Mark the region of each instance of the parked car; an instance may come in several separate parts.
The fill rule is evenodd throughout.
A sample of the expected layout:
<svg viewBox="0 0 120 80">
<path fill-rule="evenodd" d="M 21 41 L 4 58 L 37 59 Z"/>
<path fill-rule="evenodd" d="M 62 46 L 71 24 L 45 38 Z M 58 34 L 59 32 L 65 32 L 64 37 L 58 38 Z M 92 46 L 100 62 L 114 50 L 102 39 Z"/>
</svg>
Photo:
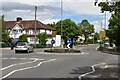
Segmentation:
<svg viewBox="0 0 120 80">
<path fill-rule="evenodd" d="M 9 47 L 9 45 L 8 45 L 4 42 L 0 42 L 0 47 L 2 48 Z"/>
<path fill-rule="evenodd" d="M 35 51 L 34 50 L 34 49 L 32 45 L 31 45 L 27 42 L 18 42 L 15 48 L 15 53 L 21 52 L 22 51 L 26 51 L 27 53 Z"/>
</svg>

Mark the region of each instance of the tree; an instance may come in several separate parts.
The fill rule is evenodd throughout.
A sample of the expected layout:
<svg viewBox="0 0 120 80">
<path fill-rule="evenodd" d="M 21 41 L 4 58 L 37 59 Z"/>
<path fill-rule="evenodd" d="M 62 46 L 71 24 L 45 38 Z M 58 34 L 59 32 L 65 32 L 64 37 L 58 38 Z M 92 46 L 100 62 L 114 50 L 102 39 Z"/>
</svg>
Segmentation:
<svg viewBox="0 0 120 80">
<path fill-rule="evenodd" d="M 27 34 L 23 34 L 19 37 L 19 41 L 25 42 L 29 41 L 27 39 Z"/>
<path fill-rule="evenodd" d="M 66 40 L 70 39 L 73 40 L 74 38 L 77 38 L 80 33 L 80 31 L 78 27 L 75 23 L 76 23 L 69 19 L 65 19 L 65 20 L 59 21 L 54 26 L 57 31 L 57 34 L 62 35 L 63 40 L 64 39 L 65 44 L 68 44 L 66 43 Z M 61 27 L 62 26 L 62 28 Z M 62 30 L 61 30 L 62 29 Z"/>
<path fill-rule="evenodd" d="M 42 45 L 46 45 L 47 39 L 47 34 L 45 33 L 40 33 L 37 35 L 39 42 L 39 44 Z"/>
<path fill-rule="evenodd" d="M 5 32 L 5 26 L 4 15 L 2 15 L 0 19 L 0 28 L 3 28 L 1 29 L 0 30 L 2 30 L 2 33 Z"/>
<path fill-rule="evenodd" d="M 101 2 L 97 5 L 102 8 L 101 9 L 102 12 L 107 11 L 112 12 L 112 15 L 109 21 L 109 29 L 107 31 L 107 36 L 109 37 L 110 41 L 110 46 L 112 43 L 116 43 L 115 44 L 118 48 L 120 45 L 120 34 L 119 36 L 120 32 L 120 1 L 116 2 Z"/>
<path fill-rule="evenodd" d="M 3 14 L 0 18 L 0 31 L 1 29 L 0 34 L 1 34 L 0 37 L 0 42 L 4 42 L 9 46 L 11 42 L 11 39 L 9 35 L 9 32 L 5 32 L 5 25 L 4 16 Z"/>
<path fill-rule="evenodd" d="M 1 33 L 0 38 L 0 42 L 2 42 L 2 17 L 0 17 L 0 35 Z"/>
<path fill-rule="evenodd" d="M 94 41 L 96 44 L 98 39 L 99 41 L 99 34 L 96 32 L 94 35 Z"/>
<path fill-rule="evenodd" d="M 8 32 L 4 32 L 6 33 L 2 33 L 2 42 L 4 42 L 8 45 L 10 45 L 11 41 L 10 37 Z"/>
<path fill-rule="evenodd" d="M 0 35 L 1 33 L 0 38 L 0 42 L 2 42 L 2 36 L 3 38 L 2 34 L 5 32 L 4 25 L 4 16 L 3 14 L 0 18 Z"/>
<path fill-rule="evenodd" d="M 82 20 L 82 22 L 80 23 L 78 23 L 79 28 L 84 36 L 85 38 L 84 42 L 87 42 L 87 40 L 92 32 L 93 34 L 94 32 L 94 25 L 90 24 L 88 21 L 89 20 Z"/>
</svg>

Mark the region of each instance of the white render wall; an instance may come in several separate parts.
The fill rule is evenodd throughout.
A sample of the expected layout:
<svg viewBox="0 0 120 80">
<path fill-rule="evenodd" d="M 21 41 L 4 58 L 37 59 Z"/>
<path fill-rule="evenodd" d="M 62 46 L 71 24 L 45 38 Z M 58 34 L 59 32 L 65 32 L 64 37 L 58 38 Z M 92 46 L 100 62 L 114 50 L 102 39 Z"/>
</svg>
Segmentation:
<svg viewBox="0 0 120 80">
<path fill-rule="evenodd" d="M 45 32 L 45 29 L 40 29 L 40 33 L 41 33 Z"/>
<path fill-rule="evenodd" d="M 52 36 L 52 30 L 46 30 L 46 34 L 51 34 Z"/>
<path fill-rule="evenodd" d="M 56 35 L 55 42 L 56 40 L 55 46 L 58 46 L 56 47 L 61 46 L 61 35 Z"/>
<path fill-rule="evenodd" d="M 34 37 L 27 37 L 29 38 L 27 38 L 29 43 L 32 44 L 34 44 Z M 52 38 L 47 38 L 47 40 L 46 44 L 51 44 L 51 42 Z M 36 44 L 39 44 L 39 41 L 37 41 Z M 31 38 L 33 39 L 31 42 Z"/>
<path fill-rule="evenodd" d="M 21 34 L 34 35 L 34 29 L 24 30 L 23 31 L 23 27 L 22 29 L 17 23 L 12 30 L 10 32 L 10 37 L 16 39 L 14 38 L 19 38 L 19 36 L 23 35 Z M 41 32 L 39 33 L 46 32 L 46 34 L 52 35 L 52 30 L 38 29 L 37 28 L 37 33 Z M 32 42 L 31 39 L 32 38 L 34 37 L 28 37 L 27 40 L 28 38 L 28 42 L 31 42 L 29 43 L 34 44 L 34 39 Z M 47 38 L 48 42 L 47 40 L 46 44 L 51 44 L 51 42 L 52 38 Z M 38 44 L 39 44 L 38 40 L 37 43 Z M 21 29 L 22 31 L 23 32 L 20 31 Z M 15 30 L 15 31 L 14 32 L 14 30 Z"/>
<path fill-rule="evenodd" d="M 17 23 L 14 28 L 10 31 L 10 37 L 13 38 L 20 38 L 18 37 L 24 33 L 20 32 L 23 30 Z"/>
<path fill-rule="evenodd" d="M 46 44 L 51 44 L 51 42 L 52 38 L 47 38 L 47 40 Z"/>
</svg>

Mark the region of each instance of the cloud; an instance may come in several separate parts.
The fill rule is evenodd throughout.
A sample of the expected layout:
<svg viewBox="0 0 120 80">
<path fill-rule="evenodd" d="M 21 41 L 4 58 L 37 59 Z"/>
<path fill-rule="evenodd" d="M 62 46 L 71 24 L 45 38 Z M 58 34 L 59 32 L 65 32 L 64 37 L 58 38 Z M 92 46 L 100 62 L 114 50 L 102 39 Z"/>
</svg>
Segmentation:
<svg viewBox="0 0 120 80">
<path fill-rule="evenodd" d="M 9 0 L 11 1 L 7 0 L 3 0 L 2 2 L 15 2 L 23 4 L 27 4 L 39 6 L 40 5 L 50 5 L 51 2 L 60 2 L 62 0 Z"/>
<path fill-rule="evenodd" d="M 78 15 L 84 15 L 82 14 L 87 15 L 101 15 L 100 10 L 100 8 L 99 7 L 95 7 L 94 4 L 94 2 L 79 2 L 76 1 L 72 2 L 64 2 L 63 5 L 63 9 L 67 11 L 70 11 Z"/>
<path fill-rule="evenodd" d="M 106 28 L 105 25 L 105 19 L 99 20 L 100 21 L 96 21 L 90 22 L 94 25 L 95 31 L 96 32 L 98 32 L 102 29 L 108 29 L 109 21 L 108 22 L 109 18 L 107 18 L 106 21 Z"/>
<path fill-rule="evenodd" d="M 3 2 L 2 5 L 2 10 L 5 11 L 20 10 L 29 10 L 33 9 L 33 6 L 32 5 L 17 3 L 19 2 Z"/>
<path fill-rule="evenodd" d="M 48 23 L 56 22 L 60 20 L 61 14 L 61 0 L 9 0 L 11 1 L 7 0 L 3 0 L 2 5 L 3 5 L 2 7 L 2 11 L 5 16 L 5 20 L 16 20 L 16 17 L 22 17 L 24 21 L 25 20 L 31 20 L 35 19 L 34 17 L 35 15 L 34 11 L 35 7 L 34 7 L 36 4 L 37 8 L 37 20 L 43 21 L 42 22 L 47 24 Z M 104 16 L 101 12 L 99 7 L 95 6 L 94 5 L 94 0 L 62 0 L 63 2 L 63 19 L 69 18 L 74 21 L 76 22 L 80 22 L 82 20 L 87 18 L 89 21 L 94 23 L 96 19 L 97 21 L 99 20 L 104 20 Z M 100 27 L 99 23 L 97 26 L 96 24 L 96 30 L 99 30 L 99 25 Z M 92 18 L 93 17 L 95 18 Z"/>
<path fill-rule="evenodd" d="M 2 11 L 5 16 L 5 19 L 8 20 L 14 20 L 16 17 L 21 16 L 25 19 L 34 19 L 34 14 L 35 10 L 34 12 L 35 8 L 34 5 L 28 4 L 24 4 L 16 2 L 3 2 Z M 60 7 L 56 7 L 48 5 L 49 6 L 45 5 L 39 5 L 41 6 L 37 6 L 37 19 L 42 20 L 51 18 L 56 15 L 59 15 L 58 11 L 59 13 L 60 11 Z"/>
<path fill-rule="evenodd" d="M 43 22 L 45 24 L 50 24 L 54 22 L 56 23 L 61 20 L 59 19 L 47 19 L 40 22 Z"/>
<path fill-rule="evenodd" d="M 34 10 L 34 6 L 36 5 L 26 4 L 24 2 L 24 4 L 16 2 L 3 2 L 2 5 L 2 10 L 5 11 L 18 10 Z M 39 5 L 41 6 L 37 6 L 37 9 L 42 12 L 43 11 L 47 10 L 51 11 L 55 10 L 53 11 L 58 11 L 56 10 L 60 9 L 60 7 L 56 7 L 43 5 Z"/>
</svg>

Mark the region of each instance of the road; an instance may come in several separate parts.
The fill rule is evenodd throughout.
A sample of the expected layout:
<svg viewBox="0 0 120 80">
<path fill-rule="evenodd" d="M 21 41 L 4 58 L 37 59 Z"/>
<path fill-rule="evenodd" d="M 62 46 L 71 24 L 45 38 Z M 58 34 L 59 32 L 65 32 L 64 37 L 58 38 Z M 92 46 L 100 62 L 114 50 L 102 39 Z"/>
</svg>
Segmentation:
<svg viewBox="0 0 120 80">
<path fill-rule="evenodd" d="M 100 52 L 95 50 L 97 46 L 98 45 L 87 45 L 89 46 L 84 46 L 78 47 L 75 49 L 80 49 L 82 53 L 74 53 L 70 54 L 66 53 L 62 54 L 61 52 L 60 54 L 56 53 L 50 54 L 52 53 L 44 53 L 43 50 L 35 49 L 36 50 L 32 53 L 24 54 L 26 53 L 20 53 L 16 54 L 15 55 L 14 50 L 4 49 L 2 49 L 2 69 L 1 67 L 2 75 L 2 79 L 14 80 L 16 78 L 30 78 L 44 78 L 42 79 L 49 78 L 79 78 L 79 79 L 91 77 L 92 78 L 102 77 L 109 78 L 115 78 L 119 76 L 117 75 L 118 69 L 118 61 L 119 56 Z M 105 69 L 108 69 L 108 67 L 114 68 L 115 69 L 112 73 L 108 72 L 109 71 L 104 72 Z M 103 76 L 103 73 L 107 73 L 105 74 Z M 104 76 L 105 75 L 107 76 Z"/>
</svg>

